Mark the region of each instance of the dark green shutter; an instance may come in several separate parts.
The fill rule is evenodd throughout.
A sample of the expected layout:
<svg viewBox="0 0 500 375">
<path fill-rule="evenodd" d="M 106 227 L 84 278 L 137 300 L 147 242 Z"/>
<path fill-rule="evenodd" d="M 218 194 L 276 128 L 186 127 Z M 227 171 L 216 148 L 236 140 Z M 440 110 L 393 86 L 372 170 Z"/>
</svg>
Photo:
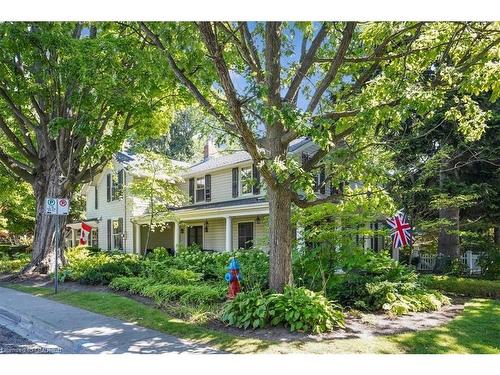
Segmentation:
<svg viewBox="0 0 500 375">
<path fill-rule="evenodd" d="M 112 226 L 111 219 L 108 219 L 107 222 L 107 247 L 108 251 L 111 251 L 111 246 L 112 230 Z"/>
<path fill-rule="evenodd" d="M 232 197 L 234 198 L 238 197 L 239 193 L 239 186 L 238 188 L 239 180 L 238 178 L 239 174 L 239 168 L 233 168 L 232 171 Z"/>
<path fill-rule="evenodd" d="M 253 169 L 253 177 L 254 181 L 253 190 L 253 194 L 256 195 L 260 194 L 260 172 L 258 168 L 257 168 L 255 164 L 254 163 L 252 167 Z"/>
<path fill-rule="evenodd" d="M 111 200 L 111 174 L 108 173 L 106 177 L 107 177 L 107 195 L 107 201 L 110 202 Z"/>
<path fill-rule="evenodd" d="M 94 204 L 96 211 L 98 208 L 98 187 L 96 186 L 94 186 Z"/>
<path fill-rule="evenodd" d="M 190 178 L 189 181 L 189 199 L 190 203 L 194 203 L 194 178 Z"/>
<path fill-rule="evenodd" d="M 205 200 L 206 202 L 210 202 L 211 200 L 211 175 L 209 174 L 207 175 L 205 175 Z"/>
</svg>

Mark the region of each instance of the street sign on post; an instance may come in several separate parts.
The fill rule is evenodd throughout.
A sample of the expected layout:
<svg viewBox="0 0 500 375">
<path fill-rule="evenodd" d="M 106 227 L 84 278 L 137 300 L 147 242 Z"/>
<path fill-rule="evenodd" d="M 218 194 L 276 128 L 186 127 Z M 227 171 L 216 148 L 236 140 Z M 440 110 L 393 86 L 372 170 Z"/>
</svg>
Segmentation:
<svg viewBox="0 0 500 375">
<path fill-rule="evenodd" d="M 57 215 L 57 199 L 52 198 L 48 198 L 46 199 L 45 210 L 45 214 L 50 215 Z"/>
<path fill-rule="evenodd" d="M 59 216 L 67 216 L 69 213 L 69 200 L 65 198 L 47 198 L 45 204 L 45 215 L 52 215 L 56 216 L 55 219 L 55 272 L 54 283 L 55 293 L 59 292 L 58 291 L 58 263 L 60 243 L 61 238 L 60 231 L 60 220 Z"/>
<path fill-rule="evenodd" d="M 69 211 L 69 203 L 68 199 L 57 199 L 57 214 L 60 215 L 68 215 Z"/>
</svg>

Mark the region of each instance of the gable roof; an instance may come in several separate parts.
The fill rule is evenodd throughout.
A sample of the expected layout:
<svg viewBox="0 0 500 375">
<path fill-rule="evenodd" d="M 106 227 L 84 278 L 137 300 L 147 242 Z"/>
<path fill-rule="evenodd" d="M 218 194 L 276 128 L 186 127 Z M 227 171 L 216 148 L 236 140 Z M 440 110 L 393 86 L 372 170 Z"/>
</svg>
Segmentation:
<svg viewBox="0 0 500 375">
<path fill-rule="evenodd" d="M 252 159 L 249 153 L 245 151 L 239 151 L 229 154 L 225 154 L 221 156 L 217 156 L 206 159 L 194 164 L 186 171 L 186 175 L 189 175 L 208 171 L 213 170 L 247 161 L 251 161 Z M 307 137 L 301 137 L 291 142 L 289 146 L 289 152 L 294 152 L 307 143 L 311 142 Z"/>
</svg>

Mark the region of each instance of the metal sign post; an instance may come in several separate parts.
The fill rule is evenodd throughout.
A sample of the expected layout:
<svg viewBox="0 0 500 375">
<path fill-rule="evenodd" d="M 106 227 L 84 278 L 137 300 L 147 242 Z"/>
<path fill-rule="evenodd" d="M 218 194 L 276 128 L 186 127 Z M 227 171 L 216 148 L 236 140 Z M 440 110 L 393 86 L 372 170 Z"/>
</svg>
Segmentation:
<svg viewBox="0 0 500 375">
<path fill-rule="evenodd" d="M 58 260 L 60 252 L 60 244 L 61 240 L 60 229 L 60 216 L 67 216 L 69 212 L 69 200 L 65 198 L 47 198 L 45 206 L 45 214 L 55 216 L 55 234 L 54 239 L 55 255 L 54 290 L 57 295 L 58 289 Z"/>
</svg>

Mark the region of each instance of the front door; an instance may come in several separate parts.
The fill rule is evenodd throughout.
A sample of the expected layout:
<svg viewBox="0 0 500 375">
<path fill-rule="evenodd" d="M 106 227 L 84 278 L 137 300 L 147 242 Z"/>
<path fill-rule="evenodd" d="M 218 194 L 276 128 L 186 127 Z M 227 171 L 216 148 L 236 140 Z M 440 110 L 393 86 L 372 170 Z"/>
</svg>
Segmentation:
<svg viewBox="0 0 500 375">
<path fill-rule="evenodd" d="M 190 226 L 192 227 L 188 227 L 188 246 L 190 246 L 196 244 L 201 248 L 203 248 L 203 226 Z"/>
</svg>

